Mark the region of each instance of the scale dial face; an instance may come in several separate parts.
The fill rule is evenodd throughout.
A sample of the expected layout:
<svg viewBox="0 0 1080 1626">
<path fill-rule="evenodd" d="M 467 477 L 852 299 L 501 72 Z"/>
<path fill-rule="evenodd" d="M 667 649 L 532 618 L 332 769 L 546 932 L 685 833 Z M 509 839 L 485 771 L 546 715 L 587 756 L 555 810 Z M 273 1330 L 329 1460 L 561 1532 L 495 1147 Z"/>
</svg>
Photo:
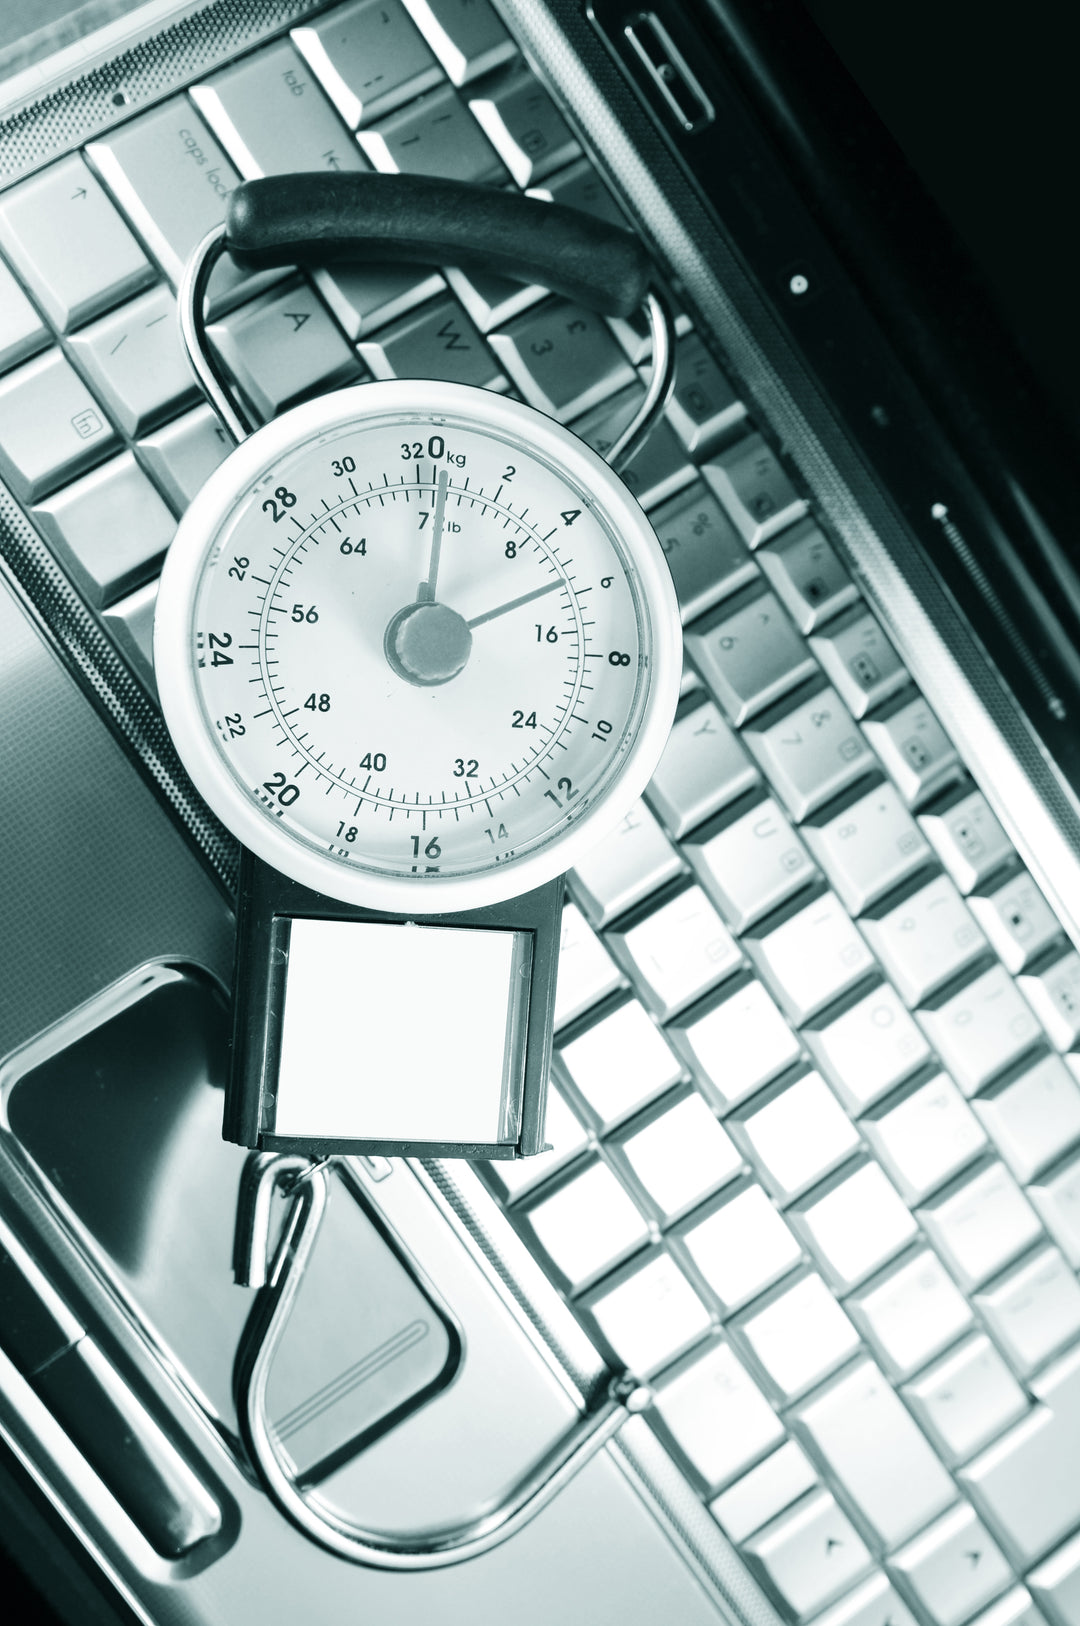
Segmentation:
<svg viewBox="0 0 1080 1626">
<path fill-rule="evenodd" d="M 331 897 L 397 912 L 430 913 L 481 906 L 525 891 L 563 871 L 623 815 L 656 766 L 673 714 L 679 679 L 679 620 L 668 568 L 648 521 L 607 465 L 565 429 L 524 406 L 461 385 L 393 382 L 342 391 L 296 409 L 253 435 L 221 466 L 187 513 L 165 563 L 155 629 L 155 664 L 166 721 L 185 766 L 211 807 L 240 840 L 281 871 Z"/>
</svg>

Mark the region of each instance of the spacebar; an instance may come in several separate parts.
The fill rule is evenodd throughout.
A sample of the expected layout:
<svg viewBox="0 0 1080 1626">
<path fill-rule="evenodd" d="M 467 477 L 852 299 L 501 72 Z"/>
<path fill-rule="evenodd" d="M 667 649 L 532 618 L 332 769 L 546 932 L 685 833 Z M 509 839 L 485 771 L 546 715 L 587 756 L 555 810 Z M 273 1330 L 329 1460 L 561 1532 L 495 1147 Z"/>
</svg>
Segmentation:
<svg viewBox="0 0 1080 1626">
<path fill-rule="evenodd" d="M 1030 1384 L 1039 1404 L 1023 1421 L 961 1471 L 960 1476 L 986 1520 L 1022 1568 L 1039 1559 L 1080 1523 L 1080 1346 Z"/>
</svg>

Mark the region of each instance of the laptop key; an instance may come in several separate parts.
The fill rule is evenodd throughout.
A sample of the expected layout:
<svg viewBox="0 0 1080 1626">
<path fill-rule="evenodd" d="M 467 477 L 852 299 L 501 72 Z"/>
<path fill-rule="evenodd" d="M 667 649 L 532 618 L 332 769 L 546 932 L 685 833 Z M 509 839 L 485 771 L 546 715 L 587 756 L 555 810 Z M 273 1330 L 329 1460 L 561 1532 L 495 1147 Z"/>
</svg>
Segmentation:
<svg viewBox="0 0 1080 1626">
<path fill-rule="evenodd" d="M 661 1215 L 668 1219 L 689 1208 L 742 1171 L 742 1161 L 738 1150 L 701 1096 L 693 1092 L 625 1140 L 620 1147 L 624 1160 Z"/>
<path fill-rule="evenodd" d="M 516 47 L 488 0 L 404 0 L 405 7 L 453 84 L 460 86 L 512 60 L 516 53 Z"/>
<path fill-rule="evenodd" d="M 563 910 L 554 1021 L 556 1030 L 583 1014 L 606 997 L 625 985 L 626 979 L 575 904 L 568 900 Z"/>
<path fill-rule="evenodd" d="M 287 39 L 281 39 L 189 89 L 191 98 L 245 180 L 325 169 L 335 174 L 369 168 L 306 64 Z"/>
<path fill-rule="evenodd" d="M 712 701 L 707 700 L 677 717 L 664 752 L 646 791 L 646 799 L 663 821 L 670 834 L 677 839 L 760 783 L 758 772 L 735 735 Z"/>
<path fill-rule="evenodd" d="M 868 1549 L 829 1493 L 823 1490 L 805 1498 L 746 1542 L 743 1549 L 751 1567 L 779 1597 L 788 1617 L 795 1620 L 806 1620 L 870 1570 L 872 1562 Z"/>
<path fill-rule="evenodd" d="M 864 738 L 833 688 L 818 692 L 779 717 L 770 712 L 747 727 L 743 736 L 773 787 L 797 822 L 802 820 L 854 784 L 877 766 Z"/>
<path fill-rule="evenodd" d="M 800 1026 L 844 995 L 876 969 L 870 950 L 833 892 L 825 894 L 764 935 L 753 933 L 744 942 L 764 981 L 770 986 L 790 1021 Z"/>
<path fill-rule="evenodd" d="M 245 179 L 296 172 L 356 172 L 369 167 L 315 80 L 313 73 L 288 40 L 282 40 L 249 55 L 191 89 L 191 97 Z"/>
<path fill-rule="evenodd" d="M 528 403 L 563 422 L 570 421 L 635 380 L 636 374 L 601 317 L 563 299 L 552 299 L 535 307 L 488 337 L 505 370 Z"/>
<path fill-rule="evenodd" d="M 972 1106 L 994 1140 L 1002 1157 L 1022 1185 L 1030 1182 L 1080 1142 L 1080 1087 L 1059 1056 L 1045 1056 L 1019 1076 L 975 1099 Z"/>
<path fill-rule="evenodd" d="M 86 154 L 174 288 L 178 287 L 188 256 L 206 234 L 224 220 L 227 197 L 238 183 L 239 176 L 187 98 L 180 95 L 168 101 L 87 145 Z M 279 279 L 283 272 L 242 273 L 226 256 L 214 270 L 211 310 Z"/>
<path fill-rule="evenodd" d="M 650 516 L 671 570 L 684 624 L 695 619 L 715 603 L 759 579 L 757 569 L 741 538 L 712 494 L 698 481 L 692 487 L 664 504 Z"/>
<path fill-rule="evenodd" d="M 774 800 L 769 797 L 715 833 L 698 832 L 687 839 L 684 851 L 705 891 L 711 896 L 734 931 L 743 931 L 801 890 L 817 875 L 808 853 Z"/>
<path fill-rule="evenodd" d="M 528 1211 L 527 1220 L 550 1261 L 572 1292 L 610 1267 L 648 1240 L 648 1227 L 625 1190 L 606 1165 L 597 1161 Z"/>
<path fill-rule="evenodd" d="M 440 83 L 444 77 L 440 66 L 398 0 L 356 0 L 293 30 L 292 39 L 350 129 L 354 130 Z"/>
<path fill-rule="evenodd" d="M 1003 1165 L 995 1162 L 918 1210 L 921 1224 L 964 1291 L 978 1289 L 1043 1236 L 1038 1218 Z"/>
<path fill-rule="evenodd" d="M 819 1385 L 857 1351 L 860 1342 L 856 1329 L 819 1276 L 809 1273 L 790 1286 L 786 1284 L 770 1293 L 761 1306 L 748 1312 L 733 1325 L 734 1335 L 748 1348 L 771 1384 L 776 1399 L 784 1405 Z"/>
<path fill-rule="evenodd" d="M 985 1520 L 1011 1557 L 1025 1568 L 1045 1555 L 1080 1523 L 1080 1477 L 1075 1469 L 1080 1456 L 1080 1350 L 1074 1350 L 1029 1384 L 1039 1405 L 1010 1431 L 960 1471 L 960 1478 Z"/>
<path fill-rule="evenodd" d="M 823 1395 L 804 1404 L 795 1414 L 795 1429 L 810 1449 L 820 1457 L 886 1549 L 905 1540 L 956 1499 L 953 1483 L 910 1414 L 874 1364 L 866 1361 L 836 1381 Z"/>
<path fill-rule="evenodd" d="M 627 221 L 608 187 L 588 160 L 581 159 L 549 176 L 543 183 L 528 188 L 529 195 L 556 202 L 575 208 L 615 225 L 626 226 Z"/>
<path fill-rule="evenodd" d="M 679 853 L 671 844 L 647 806 L 639 799 L 614 830 L 585 854 L 571 873 L 571 882 L 575 895 L 594 924 L 603 926 L 645 900 L 648 896 L 684 873 L 685 867 Z"/>
<path fill-rule="evenodd" d="M 847 1299 L 846 1307 L 871 1345 L 884 1370 L 895 1383 L 909 1377 L 950 1346 L 972 1326 L 974 1318 L 968 1304 L 936 1256 L 925 1248 Z"/>
<path fill-rule="evenodd" d="M 794 1503 L 808 1491 L 817 1488 L 818 1480 L 804 1452 L 794 1441 L 788 1440 L 710 1503 L 710 1511 L 731 1541 L 740 1543 Z"/>
<path fill-rule="evenodd" d="M 7 266 L 0 259 L 0 372 L 7 370 L 33 354 L 51 340 L 51 334 Z"/>
<path fill-rule="evenodd" d="M 153 268 L 100 184 L 77 153 L 46 168 L 0 198 L 0 244 L 57 330 L 66 332 L 126 298 L 153 279 Z M 78 241 L 80 252 L 72 254 L 72 243 Z"/>
<path fill-rule="evenodd" d="M 711 1324 L 710 1313 L 668 1252 L 659 1249 L 639 1268 L 599 1295 L 590 1297 L 586 1309 L 619 1361 L 636 1375 L 647 1379 L 708 1332 Z"/>
<path fill-rule="evenodd" d="M 137 447 L 140 460 L 179 517 L 231 449 L 231 440 L 209 405 L 203 405 L 141 439 Z"/>
<path fill-rule="evenodd" d="M 391 263 L 367 267 L 349 267 L 319 268 L 312 275 L 319 292 L 348 338 L 353 341 L 393 321 L 427 302 L 445 290 L 445 280 L 437 270 Z"/>
<path fill-rule="evenodd" d="M 34 519 L 56 555 L 90 604 L 99 608 L 123 596 L 153 572 L 175 533 L 175 519 L 130 452 L 125 452 L 33 509 Z"/>
<path fill-rule="evenodd" d="M 445 296 L 357 343 L 358 352 L 376 378 L 438 378 L 495 390 L 505 389 L 507 382 L 486 344 L 456 300 Z"/>
<path fill-rule="evenodd" d="M 1025 996 L 1034 1009 L 1054 1046 L 1061 1051 L 1072 1050 L 1080 1039 L 1080 954 L 1071 949 L 1042 972 L 1022 974 L 1019 979 L 1019 984 Z"/>
<path fill-rule="evenodd" d="M 915 1007 L 972 964 L 989 948 L 976 922 L 948 876 L 939 876 L 879 918 L 862 920 L 862 929 L 901 995 L 909 1005 Z"/>
<path fill-rule="evenodd" d="M 1028 1195 L 1038 1211 L 1046 1227 L 1074 1270 L 1080 1270 L 1080 1158 L 1074 1158 L 1067 1164 L 1035 1181 L 1028 1189 Z"/>
<path fill-rule="evenodd" d="M 1002 966 L 996 964 L 935 1009 L 919 1011 L 918 1019 L 965 1096 L 972 1096 L 999 1073 L 1019 1059 L 1043 1035 L 1033 1013 Z"/>
<path fill-rule="evenodd" d="M 858 1133 L 818 1073 L 809 1073 L 794 1083 L 736 1109 L 726 1118 L 727 1129 L 780 1205 L 788 1204 L 841 1165 L 860 1146 Z"/>
<path fill-rule="evenodd" d="M 784 1439 L 784 1427 L 728 1344 L 716 1342 L 692 1364 L 661 1388 L 654 1405 L 655 1414 L 680 1449 L 699 1481 L 712 1491 L 732 1481 Z"/>
<path fill-rule="evenodd" d="M 1080 1332 L 1080 1286 L 1070 1265 L 1055 1247 L 1020 1265 L 975 1300 L 1015 1368 L 1022 1376 L 1030 1373 L 1061 1348 L 1074 1342 Z"/>
<path fill-rule="evenodd" d="M 115 445 L 116 435 L 103 412 L 65 356 L 55 348 L 0 379 L 0 473 L 20 501 L 35 502 L 101 459 Z"/>
<path fill-rule="evenodd" d="M 451 288 L 480 331 L 485 333 L 502 326 L 547 296 L 547 290 L 536 284 L 522 284 L 492 272 L 473 269 L 466 273 L 459 268 L 447 267 L 444 272 Z"/>
<path fill-rule="evenodd" d="M 919 871 L 933 857 L 929 844 L 892 785 L 884 782 L 857 799 L 824 823 L 807 823 L 802 830 L 803 838 L 845 905 L 854 914 L 859 914 L 886 896 L 888 892 Z"/>
<path fill-rule="evenodd" d="M 644 445 L 620 471 L 621 478 L 644 509 L 649 511 L 692 481 L 696 472 L 667 423 L 661 419 L 653 429 Z M 605 458 L 638 410 L 644 394 L 643 386 L 634 385 L 593 409 L 572 424 L 573 432 Z"/>
<path fill-rule="evenodd" d="M 918 1235 L 914 1218 L 880 1168 L 869 1162 L 829 1182 L 825 1189 L 802 1198 L 788 1210 L 787 1218 L 818 1261 L 823 1274 L 837 1293 L 846 1293 L 887 1264 Z"/>
<path fill-rule="evenodd" d="M 761 983 L 750 982 L 701 1015 L 688 1017 L 672 1026 L 671 1034 L 701 1081 L 704 1094 L 721 1110 L 729 1110 L 798 1061 L 801 1053 L 798 1040 Z"/>
<path fill-rule="evenodd" d="M 153 662 L 153 632 L 158 586 L 156 578 L 108 608 L 102 614 L 103 623 L 125 657 L 151 691 L 156 692 Z"/>
<path fill-rule="evenodd" d="M 198 394 L 195 378 L 179 337 L 175 300 L 167 287 L 161 284 L 80 331 L 70 341 L 71 352 L 121 429 L 134 438 L 163 417 L 194 400 Z"/>
<path fill-rule="evenodd" d="M 861 1130 L 889 1175 L 909 1204 L 918 1203 L 969 1164 L 987 1147 L 986 1133 L 950 1078 L 940 1073 L 888 1108 L 874 1107 L 861 1121 Z"/>
<path fill-rule="evenodd" d="M 944 811 L 924 814 L 919 821 L 943 864 L 963 894 L 970 893 L 998 868 L 1015 856 L 1014 850 L 982 792 L 974 790 Z"/>
<path fill-rule="evenodd" d="M 723 1315 L 728 1315 L 749 1303 L 787 1274 L 801 1261 L 800 1245 L 760 1186 L 750 1183 L 730 1197 L 710 1215 L 682 1233 L 682 1243 L 698 1271 L 718 1301 Z"/>
<path fill-rule="evenodd" d="M 920 696 L 875 719 L 868 719 L 863 725 L 871 744 L 908 806 L 915 809 L 961 772 L 959 758 L 937 719 Z"/>
<path fill-rule="evenodd" d="M 703 473 L 750 547 L 755 547 L 804 515 L 808 504 L 796 492 L 775 454 L 759 434 L 751 434 L 704 466 Z"/>
<path fill-rule="evenodd" d="M 580 147 L 548 92 L 524 65 L 509 68 L 485 84 L 481 92 L 470 97 L 469 106 L 518 186 L 523 188 L 531 186 L 580 155 Z"/>
<path fill-rule="evenodd" d="M 936 1626 L 958 1626 L 1012 1583 L 1012 1572 L 1006 1560 L 970 1507 L 962 1504 L 945 1515 L 889 1560 L 889 1570 L 909 1587 Z"/>
<path fill-rule="evenodd" d="M 907 673 L 889 639 L 870 611 L 853 612 L 836 627 L 809 637 L 811 646 L 854 716 L 860 718 L 901 689 L 908 680 Z"/>
<path fill-rule="evenodd" d="M 1055 1626 L 1077 1626 L 1080 1621 L 1080 1538 L 1074 1537 L 1028 1576 L 1027 1580 L 1033 1594 L 1042 1606 L 1047 1618 L 1055 1622 Z"/>
<path fill-rule="evenodd" d="M 786 536 L 762 547 L 757 555 L 761 568 L 803 634 L 809 634 L 841 610 L 858 601 L 858 591 L 828 540 L 812 521 L 805 521 Z"/>
<path fill-rule="evenodd" d="M 358 142 L 373 167 L 380 172 L 419 174 L 482 184 L 503 185 L 509 180 L 504 166 L 477 123 L 452 86 L 441 86 L 358 134 Z"/>
<path fill-rule="evenodd" d="M 1020 1377 L 1026 1377 L 1080 1336 L 1080 1283 L 1058 1250 L 1051 1247 L 1025 1261 L 976 1296 L 974 1302 L 990 1332 Z"/>
<path fill-rule="evenodd" d="M 1009 970 L 1015 974 L 1021 971 L 1046 948 L 1063 936 L 1061 926 L 1032 878 L 1025 872 L 992 890 L 985 897 L 971 896 L 970 905 L 996 952 Z"/>
<path fill-rule="evenodd" d="M 926 1062 L 931 1054 L 925 1038 L 891 986 L 881 985 L 826 1025 L 814 1024 L 804 1030 L 803 1038 L 816 1062 L 849 1112 L 858 1116 Z"/>
<path fill-rule="evenodd" d="M 596 1116 L 603 1131 L 679 1081 L 684 1071 L 659 1030 L 638 1001 L 632 999 L 599 1021 L 557 1052 L 558 1064 Z"/>
<path fill-rule="evenodd" d="M 905 1386 L 903 1395 L 948 1465 L 955 1465 L 970 1459 L 974 1454 L 1030 1411 L 1030 1400 L 990 1340 L 981 1331 Z"/>
<path fill-rule="evenodd" d="M 331 389 L 359 379 L 363 371 L 353 351 L 331 319 L 315 292 L 305 283 L 296 280 L 266 293 L 208 327 L 210 340 L 257 415 L 266 421 L 294 402 L 318 390 Z"/>
<path fill-rule="evenodd" d="M 698 335 L 689 334 L 679 340 L 677 347 L 675 385 L 667 407 L 667 416 L 687 451 L 699 460 L 736 431 L 746 419 L 746 408 L 737 398 L 731 385 Z"/>
<path fill-rule="evenodd" d="M 818 1619 L 817 1626 L 916 1626 L 915 1618 L 883 1574 L 877 1571 L 872 1578 L 862 1583 Z M 1011 1622 L 1002 1626 L 1012 1626 Z"/>
<path fill-rule="evenodd" d="M 698 886 L 692 886 L 627 930 L 610 934 L 610 941 L 633 975 L 644 1002 L 663 1021 L 694 1001 L 743 963 L 741 952 L 709 900 Z"/>
<path fill-rule="evenodd" d="M 773 594 L 765 593 L 751 599 L 720 607 L 688 628 L 685 635 L 686 647 L 705 682 L 732 722 L 738 726 L 782 697 L 785 693 L 819 672 L 815 662 Z"/>
</svg>

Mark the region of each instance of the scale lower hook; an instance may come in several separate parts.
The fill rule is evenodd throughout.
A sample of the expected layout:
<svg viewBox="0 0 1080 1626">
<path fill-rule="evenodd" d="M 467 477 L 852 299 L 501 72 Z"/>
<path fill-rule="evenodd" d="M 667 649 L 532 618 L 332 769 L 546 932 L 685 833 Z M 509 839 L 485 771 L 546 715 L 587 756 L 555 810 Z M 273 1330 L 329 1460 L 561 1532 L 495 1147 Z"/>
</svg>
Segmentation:
<svg viewBox="0 0 1080 1626">
<path fill-rule="evenodd" d="M 260 1288 L 253 1336 L 244 1352 L 237 1375 L 236 1394 L 241 1430 L 252 1464 L 263 1486 L 280 1510 L 312 1540 L 341 1557 L 372 1567 L 400 1571 L 428 1570 L 462 1562 L 499 1545 L 537 1515 L 634 1414 L 644 1411 L 652 1401 L 652 1391 L 627 1373 L 612 1377 L 598 1404 L 582 1415 L 492 1510 L 459 1524 L 404 1533 L 373 1531 L 349 1521 L 295 1481 L 278 1454 L 267 1411 L 267 1393 L 270 1370 L 327 1206 L 332 1157 L 314 1162 L 301 1156 L 255 1153 L 248 1160 L 242 1177 L 234 1258 L 238 1282 Z M 292 1202 L 277 1246 L 271 1257 L 269 1243 L 271 1209 L 276 1192 Z"/>
</svg>

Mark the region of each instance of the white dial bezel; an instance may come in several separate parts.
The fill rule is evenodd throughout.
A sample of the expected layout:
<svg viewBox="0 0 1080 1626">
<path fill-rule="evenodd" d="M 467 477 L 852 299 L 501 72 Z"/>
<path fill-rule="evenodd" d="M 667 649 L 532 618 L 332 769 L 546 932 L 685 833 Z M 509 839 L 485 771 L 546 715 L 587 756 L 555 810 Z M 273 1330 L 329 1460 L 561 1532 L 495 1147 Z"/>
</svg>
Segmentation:
<svg viewBox="0 0 1080 1626">
<path fill-rule="evenodd" d="M 368 383 L 333 392 L 296 407 L 253 433 L 219 466 L 185 512 L 166 558 L 159 589 L 154 630 L 155 675 L 165 720 L 179 756 L 199 792 L 223 824 L 259 858 L 304 886 L 340 901 L 401 915 L 425 915 L 479 908 L 520 895 L 565 872 L 625 815 L 648 781 L 664 748 L 673 718 L 681 677 L 681 625 L 670 571 L 651 525 L 631 494 L 609 465 L 568 429 L 530 407 L 476 387 L 447 382 L 391 380 Z M 480 873 L 461 876 L 382 876 L 350 867 L 301 843 L 288 829 L 265 817 L 231 772 L 205 719 L 193 664 L 193 617 L 204 566 L 222 528 L 237 503 L 299 442 L 366 418 L 393 414 L 438 422 L 440 415 L 462 414 L 520 438 L 587 491 L 628 552 L 640 584 L 648 626 L 649 677 L 638 731 L 617 772 L 592 806 L 539 849 Z"/>
</svg>

